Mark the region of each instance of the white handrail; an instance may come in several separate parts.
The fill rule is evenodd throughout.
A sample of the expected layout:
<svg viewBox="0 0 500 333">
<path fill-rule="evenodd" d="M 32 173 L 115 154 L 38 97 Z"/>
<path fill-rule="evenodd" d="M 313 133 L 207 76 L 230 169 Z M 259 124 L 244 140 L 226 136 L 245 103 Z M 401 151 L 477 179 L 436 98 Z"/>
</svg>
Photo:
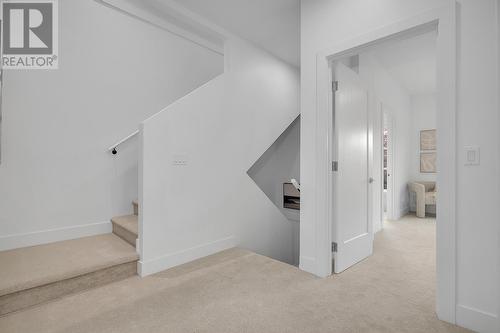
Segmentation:
<svg viewBox="0 0 500 333">
<path fill-rule="evenodd" d="M 108 151 L 111 152 L 115 151 L 117 147 L 130 139 L 136 135 L 139 134 L 139 130 L 137 130 L 135 131 L 124 138 L 117 142 L 113 145 L 108 148 Z"/>
</svg>

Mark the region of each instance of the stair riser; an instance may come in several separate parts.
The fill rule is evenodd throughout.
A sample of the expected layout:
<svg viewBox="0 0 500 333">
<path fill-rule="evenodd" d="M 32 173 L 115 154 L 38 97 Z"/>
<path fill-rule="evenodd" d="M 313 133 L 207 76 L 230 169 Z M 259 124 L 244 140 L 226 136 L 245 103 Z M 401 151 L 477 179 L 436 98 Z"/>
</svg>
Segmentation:
<svg viewBox="0 0 500 333">
<path fill-rule="evenodd" d="M 116 224 L 117 223 L 113 223 L 113 233 L 124 240 L 128 243 L 135 247 L 136 245 L 137 235 Z"/>
<path fill-rule="evenodd" d="M 121 264 L 76 277 L 21 291 L 5 295 L 0 297 L 0 316 L 17 311 L 53 300 L 69 295 L 87 290 L 121 280 L 133 276 L 137 275 L 137 261 Z"/>
</svg>

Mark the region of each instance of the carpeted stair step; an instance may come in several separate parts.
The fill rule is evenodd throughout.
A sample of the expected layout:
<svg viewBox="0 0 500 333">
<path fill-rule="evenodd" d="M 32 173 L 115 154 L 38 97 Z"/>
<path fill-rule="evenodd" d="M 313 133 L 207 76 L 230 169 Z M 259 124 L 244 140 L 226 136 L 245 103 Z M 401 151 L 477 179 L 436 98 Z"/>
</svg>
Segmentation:
<svg viewBox="0 0 500 333">
<path fill-rule="evenodd" d="M 52 300 L 124 279 L 137 274 L 137 261 L 139 257 L 134 248 L 114 234 L 101 235 L 0 252 L 0 316 Z"/>
<path fill-rule="evenodd" d="M 113 233 L 115 234 L 127 242 L 135 247 L 136 245 L 136 241 L 138 237 L 138 215 L 127 215 L 125 216 L 114 217 L 111 219 L 113 227 Z"/>
</svg>

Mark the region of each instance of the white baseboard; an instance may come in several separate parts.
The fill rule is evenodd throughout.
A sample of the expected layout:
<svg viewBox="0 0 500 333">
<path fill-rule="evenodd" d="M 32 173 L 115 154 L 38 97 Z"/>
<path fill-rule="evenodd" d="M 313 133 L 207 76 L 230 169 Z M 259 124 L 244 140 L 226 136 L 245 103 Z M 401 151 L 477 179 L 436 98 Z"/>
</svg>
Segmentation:
<svg viewBox="0 0 500 333">
<path fill-rule="evenodd" d="M 143 261 L 142 259 L 138 264 L 138 274 L 143 277 L 192 261 L 201 258 L 235 247 L 236 245 L 236 238 L 232 236 L 227 238 L 204 244 L 184 250 L 169 254 L 154 259 Z"/>
<path fill-rule="evenodd" d="M 409 214 L 410 211 L 408 206 L 403 208 L 402 208 L 399 213 L 399 217 L 398 215 L 397 219 L 398 220 L 405 216 Z"/>
<path fill-rule="evenodd" d="M 312 274 L 316 275 L 316 263 L 315 258 L 311 257 L 304 256 L 300 256 L 299 263 L 299 268 L 302 270 Z"/>
<path fill-rule="evenodd" d="M 46 230 L 22 234 L 0 236 L 0 251 L 10 250 L 13 249 L 38 245 L 73 239 L 109 233 L 112 233 L 112 225 L 110 221 L 105 222 L 95 223 L 90 224 Z"/>
<path fill-rule="evenodd" d="M 496 333 L 500 331 L 500 327 L 498 327 L 498 317 L 494 314 L 485 312 L 477 309 L 462 305 L 457 305 L 456 311 L 456 315 L 457 325 L 477 332 L 484 333 Z"/>
</svg>

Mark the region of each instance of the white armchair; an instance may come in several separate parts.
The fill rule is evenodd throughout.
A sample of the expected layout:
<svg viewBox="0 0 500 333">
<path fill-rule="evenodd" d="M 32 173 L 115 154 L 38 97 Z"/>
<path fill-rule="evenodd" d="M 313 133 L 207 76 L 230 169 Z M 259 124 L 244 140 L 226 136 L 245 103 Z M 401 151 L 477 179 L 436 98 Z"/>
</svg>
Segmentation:
<svg viewBox="0 0 500 333">
<path fill-rule="evenodd" d="M 416 216 L 421 218 L 425 218 L 425 211 L 426 205 L 436 205 L 437 193 L 436 182 L 410 182 L 408 185 L 409 191 L 415 193 L 416 201 Z"/>
</svg>

